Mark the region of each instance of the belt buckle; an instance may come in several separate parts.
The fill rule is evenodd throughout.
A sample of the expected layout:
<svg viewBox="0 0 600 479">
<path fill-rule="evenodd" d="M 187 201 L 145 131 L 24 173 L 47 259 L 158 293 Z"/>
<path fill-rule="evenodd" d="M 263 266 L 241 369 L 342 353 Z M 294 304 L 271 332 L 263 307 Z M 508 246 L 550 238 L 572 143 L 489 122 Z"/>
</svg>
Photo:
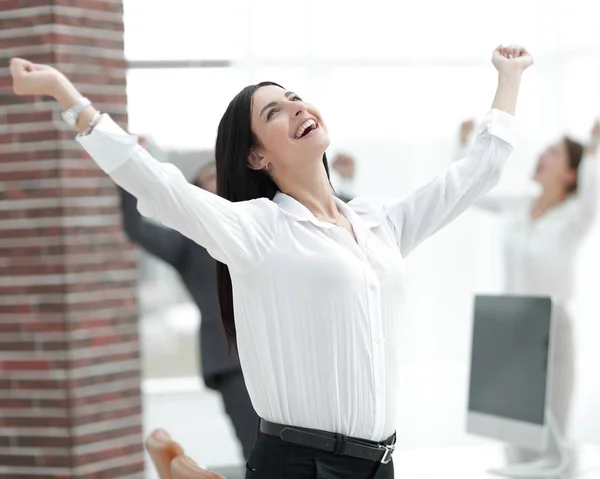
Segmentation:
<svg viewBox="0 0 600 479">
<path fill-rule="evenodd" d="M 381 448 L 385 449 L 385 451 L 380 462 L 383 464 L 386 464 L 390 462 L 392 458 L 392 455 L 395 449 L 395 444 L 391 444 L 393 445 L 380 445 L 380 450 Z"/>
</svg>

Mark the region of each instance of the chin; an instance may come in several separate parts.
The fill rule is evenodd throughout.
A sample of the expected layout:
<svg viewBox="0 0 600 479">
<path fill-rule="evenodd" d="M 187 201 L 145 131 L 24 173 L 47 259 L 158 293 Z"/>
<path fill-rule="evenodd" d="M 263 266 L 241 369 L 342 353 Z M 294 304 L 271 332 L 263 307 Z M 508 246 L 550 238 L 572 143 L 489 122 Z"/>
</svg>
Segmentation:
<svg viewBox="0 0 600 479">
<path fill-rule="evenodd" d="M 330 139 L 328 133 L 324 131 L 323 131 L 321 132 L 320 133 L 319 138 L 316 139 L 318 143 L 321 147 L 324 153 L 330 145 Z"/>
<path fill-rule="evenodd" d="M 322 134 L 318 136 L 320 137 L 315 137 L 305 144 L 306 150 L 310 150 L 311 156 L 322 156 L 326 151 L 330 145 L 330 141 L 327 134 Z"/>
</svg>

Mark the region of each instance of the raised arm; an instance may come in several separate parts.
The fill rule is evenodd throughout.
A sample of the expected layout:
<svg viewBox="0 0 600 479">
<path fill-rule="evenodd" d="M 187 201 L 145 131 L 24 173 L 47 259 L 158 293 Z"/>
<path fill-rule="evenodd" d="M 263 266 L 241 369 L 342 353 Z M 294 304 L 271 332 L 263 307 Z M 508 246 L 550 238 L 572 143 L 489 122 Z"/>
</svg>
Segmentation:
<svg viewBox="0 0 600 479">
<path fill-rule="evenodd" d="M 512 149 L 515 110 L 522 72 L 532 64 L 531 56 L 521 47 L 498 48 L 494 52 L 492 60 L 498 72 L 498 86 L 491 110 L 485 117 L 479 127 L 474 144 L 464 159 L 455 162 L 441 175 L 402 201 L 396 202 L 386 207 L 387 217 L 394 227 L 401 252 L 405 257 L 419 244 L 462 213 L 478 199 L 483 197 L 498 182 L 502 168 Z"/>
<path fill-rule="evenodd" d="M 143 217 L 139 212 L 137 208 L 137 199 L 119 186 L 118 190 L 120 195 L 123 227 L 126 234 L 131 241 L 144 249 L 151 254 L 175 267 L 177 270 L 185 259 L 186 244 L 190 241 L 179 232 L 153 223 Z"/>
<path fill-rule="evenodd" d="M 496 214 L 500 214 L 510 210 L 519 204 L 524 200 L 524 196 L 516 194 L 498 194 L 491 192 L 484 196 L 475 200 L 472 206 L 489 213 Z M 458 161 L 468 156 L 471 143 L 476 124 L 474 120 L 470 119 L 462 122 L 459 129 L 459 141 L 454 153 L 453 161 Z"/>
<path fill-rule="evenodd" d="M 266 199 L 234 203 L 189 184 L 180 171 L 173 165 L 158 162 L 139 145 L 136 137 L 125 132 L 107 115 L 98 116 L 94 107 L 89 105 L 80 113 L 77 123 L 78 140 L 96 162 L 117 184 L 137 198 L 139 211 L 145 216 L 152 217 L 205 247 L 214 258 L 232 267 L 241 269 L 254 264 L 271 248 L 274 239 L 278 217 L 278 210 L 274 203 Z M 10 66 L 14 91 L 20 95 L 46 95 L 54 97 L 66 111 L 83 97 L 68 79 L 52 67 L 34 64 L 25 60 L 13 59 Z"/>
<path fill-rule="evenodd" d="M 576 196 L 576 200 L 578 204 L 579 215 L 577 219 L 583 229 L 587 229 L 595 218 L 598 211 L 600 198 L 598 191 L 600 184 L 600 168 L 598 164 L 598 147 L 600 144 L 600 119 L 593 126 L 590 142 L 587 147 L 581 164 L 578 169 L 578 182 Z"/>
</svg>

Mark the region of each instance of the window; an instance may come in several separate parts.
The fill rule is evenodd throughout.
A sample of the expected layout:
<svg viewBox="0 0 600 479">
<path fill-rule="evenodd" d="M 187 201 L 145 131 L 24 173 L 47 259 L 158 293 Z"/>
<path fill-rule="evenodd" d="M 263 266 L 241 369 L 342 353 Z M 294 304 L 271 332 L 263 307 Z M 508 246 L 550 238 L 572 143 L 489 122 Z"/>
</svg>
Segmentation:
<svg viewBox="0 0 600 479">
<path fill-rule="evenodd" d="M 135 132 L 151 134 L 162 147 L 188 149 L 195 148 L 213 148 L 219 121 L 231 99 L 248 81 L 247 74 L 239 69 L 233 68 L 210 68 L 208 69 L 167 69 L 131 70 L 128 74 L 128 96 L 130 129 Z"/>
<path fill-rule="evenodd" d="M 168 2 L 154 2 L 138 0 L 124 0 L 125 36 L 125 55 L 130 60 L 161 60 L 224 59 L 241 58 L 247 54 L 249 29 L 248 14 L 248 0 L 220 0 L 216 2 L 202 2 L 187 0 L 168 0 Z"/>
</svg>

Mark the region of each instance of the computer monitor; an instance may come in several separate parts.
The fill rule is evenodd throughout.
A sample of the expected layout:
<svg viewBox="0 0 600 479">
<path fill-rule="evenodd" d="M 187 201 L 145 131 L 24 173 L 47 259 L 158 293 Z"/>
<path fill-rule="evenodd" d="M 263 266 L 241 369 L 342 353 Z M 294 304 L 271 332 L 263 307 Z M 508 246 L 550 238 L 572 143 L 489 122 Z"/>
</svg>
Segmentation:
<svg viewBox="0 0 600 479">
<path fill-rule="evenodd" d="M 535 450 L 545 450 L 547 441 L 546 412 L 549 369 L 552 305 L 551 299 L 546 297 L 500 296 L 479 295 L 475 297 L 468 407 L 467 432 Z"/>
</svg>

